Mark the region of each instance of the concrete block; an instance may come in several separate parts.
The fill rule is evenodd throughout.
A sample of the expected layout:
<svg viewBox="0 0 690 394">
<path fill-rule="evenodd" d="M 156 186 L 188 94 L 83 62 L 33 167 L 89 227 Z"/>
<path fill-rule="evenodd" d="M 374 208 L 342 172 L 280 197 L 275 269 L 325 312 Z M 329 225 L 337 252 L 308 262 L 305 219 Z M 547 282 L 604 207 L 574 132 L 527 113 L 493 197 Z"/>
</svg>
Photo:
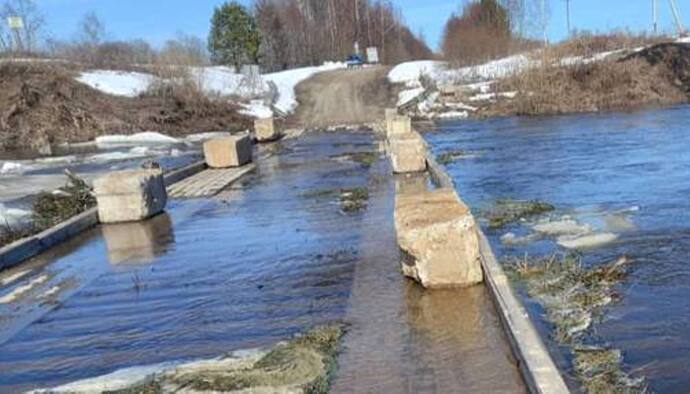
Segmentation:
<svg viewBox="0 0 690 394">
<path fill-rule="evenodd" d="M 145 219 L 163 211 L 167 202 L 167 194 L 161 169 L 139 169 L 113 172 L 94 180 L 94 189 L 98 205 L 98 214 L 100 223 L 113 223 L 137 221 Z"/>
<path fill-rule="evenodd" d="M 151 262 L 157 256 L 165 252 L 174 239 L 171 220 L 168 214 L 163 213 L 145 221 L 126 223 L 108 224 L 101 226 L 101 231 L 105 240 L 109 259 L 112 264 L 139 264 Z"/>
<path fill-rule="evenodd" d="M 385 111 L 385 132 L 387 136 L 389 130 L 392 128 L 392 120 L 399 115 L 397 108 L 386 108 Z"/>
<path fill-rule="evenodd" d="M 482 282 L 483 276 L 480 259 L 479 240 L 475 220 L 467 207 L 458 197 L 453 189 L 442 188 L 436 190 L 417 193 L 400 193 L 396 196 L 395 211 L 395 224 L 398 243 L 403 255 L 402 268 L 404 274 L 420 283 L 426 288 L 460 287 L 473 285 Z"/>
<path fill-rule="evenodd" d="M 275 126 L 274 118 L 270 117 L 271 118 L 259 118 L 254 121 L 254 125 L 255 137 L 258 142 L 268 142 L 277 140 L 280 136 L 280 135 Z"/>
<path fill-rule="evenodd" d="M 389 140 L 389 153 L 394 173 L 401 173 L 420 172 L 426 170 L 426 144 L 421 136 L 417 132 L 413 132 L 403 135 L 398 135 Z"/>
<path fill-rule="evenodd" d="M 389 139 L 395 138 L 396 136 L 405 135 L 412 133 L 412 127 L 411 118 L 407 116 L 401 115 L 396 116 L 392 117 L 389 123 L 389 127 L 387 129 L 387 135 Z"/>
<path fill-rule="evenodd" d="M 238 167 L 246 164 L 252 161 L 252 144 L 249 135 L 240 135 L 213 139 L 209 140 L 204 143 L 204 154 L 207 165 L 212 168 L 219 168 Z"/>
</svg>

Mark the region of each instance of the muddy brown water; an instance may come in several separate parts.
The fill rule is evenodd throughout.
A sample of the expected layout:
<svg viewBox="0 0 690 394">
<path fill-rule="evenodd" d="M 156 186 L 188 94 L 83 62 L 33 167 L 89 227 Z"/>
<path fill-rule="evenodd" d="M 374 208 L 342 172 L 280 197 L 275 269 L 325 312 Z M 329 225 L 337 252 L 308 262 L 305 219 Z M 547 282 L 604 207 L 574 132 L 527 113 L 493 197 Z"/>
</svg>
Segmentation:
<svg viewBox="0 0 690 394">
<path fill-rule="evenodd" d="M 275 146 L 277 154 L 259 163 L 257 172 L 212 199 L 172 200 L 166 214 L 147 222 L 99 228 L 0 275 L 0 392 L 18 392 L 106 374 L 122 368 L 172 361 L 215 357 L 229 351 L 268 345 L 318 324 L 343 320 L 348 326 L 332 391 L 336 392 L 518 392 L 525 391 L 487 292 L 482 286 L 461 290 L 425 291 L 400 275 L 393 225 L 394 184 L 383 156 L 370 169 L 341 157 L 347 152 L 377 149 L 373 135 L 361 132 L 313 133 Z M 341 213 L 337 197 L 303 197 L 307 193 L 318 190 L 364 186 L 370 190 L 369 206 L 363 213 Z"/>
</svg>

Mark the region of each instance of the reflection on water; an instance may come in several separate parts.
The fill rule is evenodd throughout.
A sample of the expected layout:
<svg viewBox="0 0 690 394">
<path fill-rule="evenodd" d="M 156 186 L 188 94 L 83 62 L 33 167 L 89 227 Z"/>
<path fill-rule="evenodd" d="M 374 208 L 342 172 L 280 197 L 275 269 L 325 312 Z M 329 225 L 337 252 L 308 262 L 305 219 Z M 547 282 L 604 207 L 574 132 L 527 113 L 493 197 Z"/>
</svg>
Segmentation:
<svg viewBox="0 0 690 394">
<path fill-rule="evenodd" d="M 394 188 L 388 180 L 373 195 L 383 193 L 386 197 L 373 199 L 367 212 L 360 249 L 363 253 L 354 273 L 351 295 L 345 318 L 350 325 L 345 339 L 333 392 L 415 393 L 419 392 L 488 393 L 524 393 L 524 387 L 487 291 L 483 286 L 461 289 L 430 291 L 407 279 L 400 272 L 400 257 L 393 225 Z M 422 190 L 427 188 L 428 176 L 422 174 L 411 176 L 398 176 L 395 180 L 395 188 L 408 190 Z"/>
<path fill-rule="evenodd" d="M 137 264 L 153 262 L 156 256 L 163 254 L 174 241 L 174 235 L 171 218 L 166 212 L 141 222 L 110 224 L 101 226 L 102 234 L 106 244 L 109 259 L 112 264 Z"/>
<path fill-rule="evenodd" d="M 456 149 L 485 152 L 479 157 L 459 160 L 447 166 L 464 200 L 477 210 L 499 198 L 538 199 L 554 204 L 558 211 L 539 220 L 568 223 L 591 229 L 592 234 L 614 234 L 615 240 L 582 251 L 585 264 L 611 261 L 624 254 L 631 260 L 630 274 L 621 287 L 622 300 L 610 306 L 603 322 L 597 323 L 588 340 L 622 349 L 626 370 L 645 376 L 654 391 L 665 392 L 687 391 L 690 381 L 686 366 L 690 364 L 690 296 L 688 258 L 690 254 L 690 201 L 687 196 L 690 189 L 690 131 L 687 120 L 690 115 L 690 107 L 683 107 L 623 114 L 580 115 L 539 118 L 504 118 L 443 124 L 425 136 L 436 153 Z M 557 235 L 545 234 L 530 239 L 535 223 L 529 221 L 498 230 L 486 229 L 497 255 L 547 254 L 562 248 L 557 245 Z M 507 232 L 532 242 L 525 244 L 500 242 Z M 532 311 L 538 319 L 539 311 L 533 307 Z"/>
</svg>

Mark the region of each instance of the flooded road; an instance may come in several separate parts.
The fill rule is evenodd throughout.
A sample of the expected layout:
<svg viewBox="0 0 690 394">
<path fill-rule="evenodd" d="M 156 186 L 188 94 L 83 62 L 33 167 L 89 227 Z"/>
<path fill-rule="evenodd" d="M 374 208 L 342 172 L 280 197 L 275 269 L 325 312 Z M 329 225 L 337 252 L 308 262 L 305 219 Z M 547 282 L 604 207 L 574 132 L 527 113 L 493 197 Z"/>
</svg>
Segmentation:
<svg viewBox="0 0 690 394">
<path fill-rule="evenodd" d="M 456 160 L 446 166 L 464 200 L 478 213 L 500 198 L 537 199 L 555 205 L 556 211 L 498 229 L 491 229 L 484 223 L 485 230 L 498 257 L 548 254 L 553 252 L 580 253 L 585 264 L 597 264 L 626 255 L 630 261 L 628 276 L 619 287 L 620 300 L 608 306 L 602 322 L 594 322 L 586 337 L 586 343 L 603 344 L 622 350 L 624 369 L 634 377 L 645 377 L 650 389 L 656 392 L 685 392 L 690 384 L 690 330 L 690 287 L 689 282 L 690 224 L 690 127 L 687 120 L 690 115 L 690 107 L 681 107 L 622 114 L 581 115 L 538 118 L 502 118 L 441 124 L 425 137 L 436 154 L 459 150 Z M 550 338 L 551 332 L 538 305 L 527 303 L 546 338 Z M 551 340 L 551 347 L 562 367 L 570 371 L 569 360 Z"/>
<path fill-rule="evenodd" d="M 394 185 L 386 159 L 380 157 L 370 166 L 351 159 L 354 152 L 378 152 L 377 143 L 369 133 L 313 133 L 272 146 L 276 154 L 259 162 L 258 170 L 212 199 L 171 200 L 166 214 L 144 223 L 102 227 L 0 275 L 0 393 L 55 385 L 108 373 L 122 368 L 175 361 L 214 357 L 229 351 L 268 345 L 323 322 L 342 321 L 349 325 L 333 392 L 379 392 L 458 391 L 523 391 L 523 386 L 484 287 L 454 291 L 426 292 L 400 276 L 393 224 Z M 365 211 L 343 213 L 338 195 L 329 191 L 360 187 L 368 187 L 369 199 Z"/>
</svg>

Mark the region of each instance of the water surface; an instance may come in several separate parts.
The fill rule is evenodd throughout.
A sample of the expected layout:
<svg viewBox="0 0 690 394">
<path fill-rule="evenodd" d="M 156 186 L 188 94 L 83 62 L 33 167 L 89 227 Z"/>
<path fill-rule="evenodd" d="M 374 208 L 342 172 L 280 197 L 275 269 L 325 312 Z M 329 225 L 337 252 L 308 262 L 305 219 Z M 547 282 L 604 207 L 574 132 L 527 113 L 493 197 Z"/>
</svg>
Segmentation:
<svg viewBox="0 0 690 394">
<path fill-rule="evenodd" d="M 660 392 L 681 392 L 690 387 L 690 293 L 690 157 L 690 106 L 638 112 L 531 118 L 502 118 L 443 123 L 425 136 L 435 153 L 461 149 L 472 155 L 446 165 L 462 197 L 477 213 L 499 198 L 538 199 L 553 203 L 558 209 L 550 217 L 557 218 L 567 215 L 581 223 L 590 225 L 595 232 L 616 234 L 618 240 L 600 247 L 581 251 L 585 263 L 593 264 L 625 255 L 631 258 L 630 275 L 620 287 L 621 301 L 610 306 L 603 322 L 595 324 L 589 340 L 623 349 L 625 369 L 635 376 L 645 376 L 652 390 Z M 499 238 L 509 232 L 519 236 L 531 233 L 529 222 L 515 224 L 499 230 L 485 229 L 498 256 L 568 252 L 557 245 L 553 236 L 523 245 L 506 245 Z M 557 360 L 567 368 L 567 358 L 556 353 Z M 538 320 L 541 312 L 531 304 L 531 311 Z M 548 327 L 542 320 L 539 324 L 548 339 Z"/>
</svg>

